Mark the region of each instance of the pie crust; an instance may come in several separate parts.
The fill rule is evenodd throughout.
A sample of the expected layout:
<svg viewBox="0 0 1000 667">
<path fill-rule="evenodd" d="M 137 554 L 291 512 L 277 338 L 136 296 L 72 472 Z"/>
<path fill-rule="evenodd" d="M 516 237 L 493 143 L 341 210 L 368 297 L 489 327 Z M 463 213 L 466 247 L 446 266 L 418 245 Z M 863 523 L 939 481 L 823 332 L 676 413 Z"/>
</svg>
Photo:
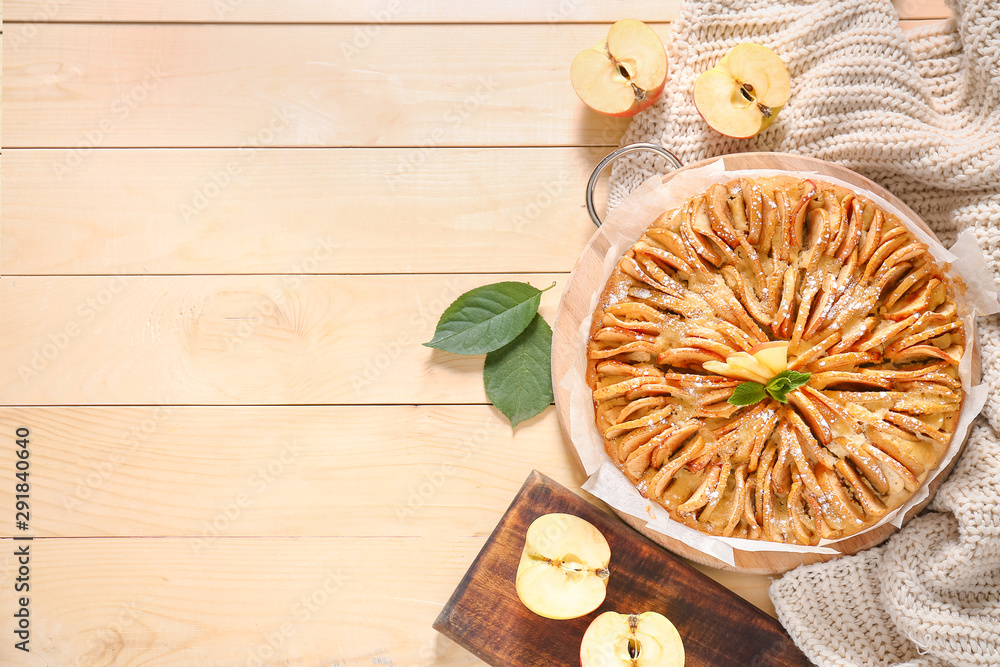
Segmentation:
<svg viewBox="0 0 1000 667">
<path fill-rule="evenodd" d="M 596 421 L 608 454 L 644 496 L 664 506 L 675 520 L 710 534 L 808 545 L 861 532 L 904 503 L 940 462 L 954 433 L 963 397 L 957 368 L 967 340 L 954 298 L 955 286 L 924 245 L 897 218 L 868 199 L 840 186 L 785 175 L 719 183 L 658 218 L 620 260 L 601 294 L 589 337 L 587 380 L 593 392 Z M 748 356 L 770 341 L 788 341 L 787 369 L 811 374 L 805 385 L 787 394 L 785 404 L 768 395 L 755 405 L 739 406 L 728 403 L 736 387 L 747 380 L 719 370 L 730 355 Z"/>
</svg>

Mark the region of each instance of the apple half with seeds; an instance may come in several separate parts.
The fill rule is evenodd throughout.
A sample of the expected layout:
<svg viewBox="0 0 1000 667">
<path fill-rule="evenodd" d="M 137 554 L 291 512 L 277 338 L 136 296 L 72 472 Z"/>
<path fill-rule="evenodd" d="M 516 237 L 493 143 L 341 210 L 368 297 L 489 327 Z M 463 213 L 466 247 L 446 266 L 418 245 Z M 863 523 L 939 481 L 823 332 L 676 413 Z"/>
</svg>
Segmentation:
<svg viewBox="0 0 1000 667">
<path fill-rule="evenodd" d="M 614 612 L 605 612 L 596 618 L 585 632 L 581 645 L 581 667 L 684 667 L 685 655 L 682 640 L 674 625 L 664 616 L 655 612 L 625 615 Z"/>
<path fill-rule="evenodd" d="M 606 40 L 578 54 L 571 65 L 570 76 L 571 82 L 580 99 L 593 110 L 609 116 L 625 117 L 632 116 L 652 105 L 664 90 L 667 72 L 667 59 L 663 43 L 653 29 L 641 21 L 626 19 L 617 22 L 611 26 Z"/>
<path fill-rule="evenodd" d="M 699 112 L 709 126 L 724 135 L 735 138 L 750 138 L 769 126 L 788 100 L 790 93 L 790 79 L 785 65 L 777 55 L 765 46 L 753 43 L 745 43 L 735 47 L 723 57 L 717 66 L 701 74 L 694 85 L 694 101 Z"/>
<path fill-rule="evenodd" d="M 517 572 L 515 586 L 518 596 L 528 609 L 542 617 L 553 619 L 570 619 L 585 615 L 598 608 L 605 599 L 609 575 L 610 549 L 607 541 L 597 528 L 581 518 L 569 514 L 553 513 L 540 516 L 529 526 Z"/>
</svg>

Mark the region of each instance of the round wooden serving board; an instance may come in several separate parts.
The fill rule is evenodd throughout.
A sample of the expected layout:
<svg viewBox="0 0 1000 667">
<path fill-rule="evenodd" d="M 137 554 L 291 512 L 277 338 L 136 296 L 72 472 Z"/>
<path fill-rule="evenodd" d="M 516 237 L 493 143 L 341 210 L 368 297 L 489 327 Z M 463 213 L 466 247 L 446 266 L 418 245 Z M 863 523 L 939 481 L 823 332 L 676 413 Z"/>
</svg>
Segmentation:
<svg viewBox="0 0 1000 667">
<path fill-rule="evenodd" d="M 574 268 L 560 303 L 553 331 L 552 364 L 556 408 L 562 429 L 569 436 L 569 391 L 559 386 L 559 381 L 572 364 L 579 327 L 582 320 L 591 314 L 591 301 L 594 294 L 603 288 L 602 265 L 610 246 L 607 236 L 609 225 L 604 225 L 594 235 L 584 250 Z M 720 569 L 769 574 L 785 572 L 799 565 L 824 561 L 843 555 L 853 554 L 881 543 L 897 530 L 890 523 L 841 541 L 833 547 L 839 551 L 838 555 L 735 550 L 735 568 L 717 559 L 676 540 L 645 528 L 645 522 L 618 511 L 619 516 L 632 527 L 668 549 L 693 561 Z M 777 153 L 745 153 L 723 156 L 726 170 L 767 169 L 813 172 L 839 179 L 879 195 L 898 208 L 909 222 L 934 235 L 933 231 L 902 201 L 872 181 L 839 165 L 808 157 Z M 946 470 L 931 481 L 928 498 L 906 514 L 905 522 L 922 511 L 958 460 L 957 455 Z M 978 338 L 974 329 L 968 336 L 973 346 L 973 385 L 980 382 Z M 714 158 L 685 166 L 662 177 L 665 183 L 682 171 L 705 166 L 720 158 Z"/>
</svg>

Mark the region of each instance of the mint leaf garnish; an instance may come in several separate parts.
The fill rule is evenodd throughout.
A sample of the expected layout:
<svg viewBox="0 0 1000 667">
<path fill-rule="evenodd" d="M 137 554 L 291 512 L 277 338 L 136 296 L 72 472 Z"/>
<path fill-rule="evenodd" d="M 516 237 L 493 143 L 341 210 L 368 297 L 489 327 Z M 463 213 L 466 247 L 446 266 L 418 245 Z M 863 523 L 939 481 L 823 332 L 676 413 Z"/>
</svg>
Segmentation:
<svg viewBox="0 0 1000 667">
<path fill-rule="evenodd" d="M 765 385 L 765 388 L 769 394 L 784 394 L 790 391 L 790 381 L 786 378 L 779 378 L 775 377 Z"/>
<path fill-rule="evenodd" d="M 438 323 L 432 340 L 423 345 L 449 352 L 468 355 L 488 353 L 499 349 L 511 342 L 528 327 L 537 312 L 542 291 L 525 283 L 515 282 L 502 282 L 476 288 L 463 294 L 444 311 Z"/>
<path fill-rule="evenodd" d="M 790 370 L 786 370 L 772 377 L 765 385 L 755 382 L 743 382 L 736 386 L 728 401 L 731 405 L 742 406 L 754 405 L 768 396 L 781 403 L 787 403 L 787 395 L 791 392 L 806 384 L 811 377 L 811 373 L 803 373 Z"/>
<path fill-rule="evenodd" d="M 506 346 L 487 354 L 483 374 L 486 393 L 490 400 L 510 421 L 513 426 L 540 413 L 553 401 L 550 358 L 552 331 L 541 315 L 536 314 L 525 330 Z"/>
<path fill-rule="evenodd" d="M 791 370 L 786 370 L 774 376 L 765 386 L 766 393 L 782 404 L 787 403 L 787 394 L 806 384 L 811 377 L 811 373 L 803 373 Z"/>
<path fill-rule="evenodd" d="M 735 387 L 733 392 L 727 402 L 733 405 L 740 406 L 754 405 L 766 397 L 765 388 L 762 384 L 748 381 L 741 383 Z"/>
</svg>

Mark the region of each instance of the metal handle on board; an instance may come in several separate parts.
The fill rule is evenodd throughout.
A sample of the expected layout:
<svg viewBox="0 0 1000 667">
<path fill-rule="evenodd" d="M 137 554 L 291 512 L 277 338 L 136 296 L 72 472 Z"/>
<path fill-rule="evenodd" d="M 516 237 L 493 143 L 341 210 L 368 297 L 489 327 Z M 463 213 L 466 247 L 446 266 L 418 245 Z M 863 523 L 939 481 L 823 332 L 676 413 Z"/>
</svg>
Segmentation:
<svg viewBox="0 0 1000 667">
<path fill-rule="evenodd" d="M 586 201 L 589 215 L 598 229 L 602 223 L 597 213 L 593 200 L 595 185 L 601 173 L 609 163 L 619 157 L 628 153 L 648 150 L 659 154 L 672 164 L 674 169 L 680 168 L 684 165 L 672 152 L 661 146 L 651 143 L 634 143 L 619 148 L 604 157 L 596 166 L 589 180 L 586 190 Z"/>
</svg>

